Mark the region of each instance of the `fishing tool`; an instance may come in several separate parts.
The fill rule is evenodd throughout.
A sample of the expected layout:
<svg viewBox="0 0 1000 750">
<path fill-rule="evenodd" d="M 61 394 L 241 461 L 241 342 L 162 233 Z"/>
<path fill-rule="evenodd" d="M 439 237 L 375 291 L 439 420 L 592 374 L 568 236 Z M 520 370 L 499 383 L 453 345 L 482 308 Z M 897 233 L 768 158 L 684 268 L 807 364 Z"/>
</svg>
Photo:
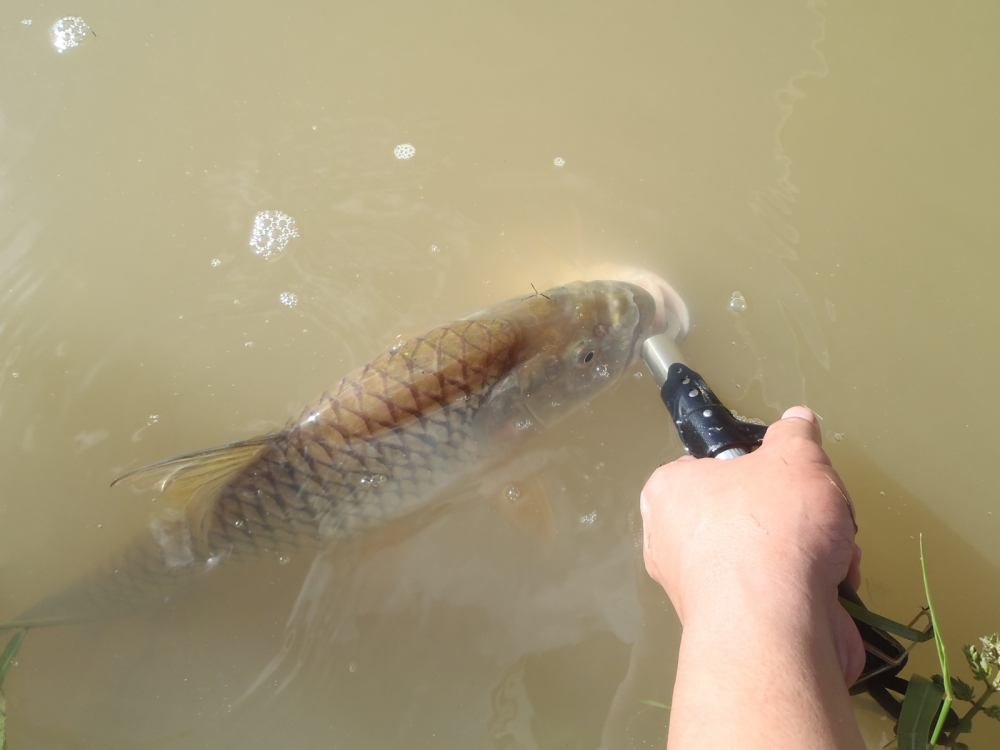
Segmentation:
<svg viewBox="0 0 1000 750">
<path fill-rule="evenodd" d="M 684 362 L 674 335 L 666 333 L 646 339 L 641 348 L 642 357 L 659 388 L 660 398 L 671 415 L 681 441 L 689 454 L 697 458 L 733 459 L 751 452 L 761 444 L 767 428 L 765 424 L 734 415 L 715 394 L 702 376 Z M 891 715 L 898 718 L 902 703 L 890 693 L 905 694 L 907 681 L 898 675 L 906 663 L 909 650 L 887 631 L 890 630 L 914 642 L 931 639 L 931 630 L 919 630 L 897 623 L 870 611 L 850 585 L 845 582 L 838 589 L 841 603 L 851 616 L 862 637 L 866 657 L 864 669 L 850 689 L 851 694 L 868 692 L 879 705 Z"/>
</svg>

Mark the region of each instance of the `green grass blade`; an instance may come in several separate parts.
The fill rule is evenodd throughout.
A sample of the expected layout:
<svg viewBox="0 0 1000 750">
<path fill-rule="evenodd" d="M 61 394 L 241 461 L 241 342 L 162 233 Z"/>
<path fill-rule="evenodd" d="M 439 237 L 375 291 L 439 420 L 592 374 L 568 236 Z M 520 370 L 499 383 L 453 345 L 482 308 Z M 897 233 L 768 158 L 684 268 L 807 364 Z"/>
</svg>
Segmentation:
<svg viewBox="0 0 1000 750">
<path fill-rule="evenodd" d="M 932 746 L 937 742 L 942 730 L 950 708 L 954 698 L 948 666 L 947 654 L 936 616 L 931 596 L 927 573 L 922 538 L 922 533 L 919 538 L 920 561 L 924 590 L 929 614 L 933 631 L 934 640 L 941 669 L 944 689 L 944 700 L 933 731 L 930 737 L 930 742 Z"/>
<path fill-rule="evenodd" d="M 26 634 L 27 630 L 19 630 L 8 641 L 0 657 L 0 688 L 3 682 L 19 651 Z M 5 750 L 6 746 L 6 703 L 1 689 L 0 691 L 0 750 Z"/>
<path fill-rule="evenodd" d="M 5 630 L 14 630 L 31 629 L 47 627 L 53 627 L 68 624 L 75 624 L 82 621 L 78 618 L 43 618 L 45 619 L 23 620 L 19 620 L 4 622 L 0 622 L 0 631 Z"/>
<path fill-rule="evenodd" d="M 910 679 L 903 701 L 897 729 L 897 743 L 899 750 L 927 750 L 932 725 L 938 715 L 944 693 L 940 687 L 924 676 L 914 675 Z"/>
<path fill-rule="evenodd" d="M 0 656 L 0 687 L 1 687 L 8 671 L 12 665 L 22 644 L 27 632 L 26 630 L 19 630 L 9 640 Z"/>
<path fill-rule="evenodd" d="M 648 699 L 639 700 L 641 704 L 655 708 L 670 711 L 670 705 L 665 703 L 653 700 Z"/>
<path fill-rule="evenodd" d="M 873 612 L 865 607 L 842 597 L 839 602 L 854 619 L 880 629 L 887 633 L 915 643 L 929 640 L 933 637 L 932 633 L 910 627 Z"/>
</svg>

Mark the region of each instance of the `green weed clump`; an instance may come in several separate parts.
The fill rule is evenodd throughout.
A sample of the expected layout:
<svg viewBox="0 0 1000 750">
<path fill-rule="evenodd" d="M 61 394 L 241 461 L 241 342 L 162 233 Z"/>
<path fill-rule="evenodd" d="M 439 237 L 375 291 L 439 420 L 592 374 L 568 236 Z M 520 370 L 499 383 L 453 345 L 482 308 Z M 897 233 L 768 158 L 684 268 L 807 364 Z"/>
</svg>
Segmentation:
<svg viewBox="0 0 1000 750">
<path fill-rule="evenodd" d="M 941 672 L 930 677 L 915 675 L 910 677 L 897 728 L 897 744 L 900 750 L 924 750 L 938 746 L 958 750 L 969 750 L 969 746 L 959 740 L 960 735 L 971 733 L 974 718 L 979 714 L 1000 721 L 1000 705 L 989 702 L 1000 689 L 1000 632 L 980 637 L 980 645 L 964 645 L 963 652 L 974 681 L 981 683 L 981 691 L 977 696 L 977 688 L 958 677 L 950 674 L 947 653 L 934 607 L 929 585 L 921 535 L 920 542 L 920 560 L 925 596 Z M 951 709 L 955 701 L 970 704 L 961 717 Z"/>
</svg>

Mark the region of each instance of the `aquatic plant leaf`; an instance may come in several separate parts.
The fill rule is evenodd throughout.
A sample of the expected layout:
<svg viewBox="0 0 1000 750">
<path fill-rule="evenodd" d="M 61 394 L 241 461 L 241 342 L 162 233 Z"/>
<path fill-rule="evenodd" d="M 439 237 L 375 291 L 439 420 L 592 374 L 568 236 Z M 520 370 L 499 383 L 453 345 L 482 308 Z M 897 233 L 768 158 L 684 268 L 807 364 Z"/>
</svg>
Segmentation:
<svg viewBox="0 0 1000 750">
<path fill-rule="evenodd" d="M 951 679 L 952 690 L 954 697 L 960 700 L 971 702 L 974 698 L 974 688 L 959 677 L 952 676 Z"/>
<path fill-rule="evenodd" d="M 989 666 L 985 661 L 982 654 L 975 645 L 967 644 L 962 649 L 970 669 L 976 679 L 980 680 L 984 680 L 988 679 L 989 671 Z"/>
<path fill-rule="evenodd" d="M 952 692 L 955 698 L 969 702 L 974 702 L 974 688 L 959 678 L 955 677 L 951 677 Z M 944 681 L 942 675 L 938 674 L 933 674 L 930 679 L 939 687 L 944 690 Z"/>
<path fill-rule="evenodd" d="M 1000 721 L 1000 706 L 996 705 L 990 705 L 982 709 L 982 712 L 987 716 L 995 720 Z"/>
<path fill-rule="evenodd" d="M 932 726 L 938 714 L 944 695 L 943 689 L 922 675 L 914 675 L 910 679 L 903 701 L 897 731 L 897 743 L 900 750 L 926 750 Z"/>
</svg>

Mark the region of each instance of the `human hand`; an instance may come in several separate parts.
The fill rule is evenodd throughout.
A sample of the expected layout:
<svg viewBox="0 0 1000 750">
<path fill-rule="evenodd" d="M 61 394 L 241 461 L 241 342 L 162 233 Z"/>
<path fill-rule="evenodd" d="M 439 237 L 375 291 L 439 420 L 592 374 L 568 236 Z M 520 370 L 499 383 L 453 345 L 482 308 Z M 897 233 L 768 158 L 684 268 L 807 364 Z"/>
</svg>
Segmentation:
<svg viewBox="0 0 1000 750">
<path fill-rule="evenodd" d="M 644 558 L 648 574 L 664 588 L 686 629 L 692 625 L 729 626 L 734 630 L 758 626 L 757 632 L 772 632 L 777 628 L 793 627 L 830 632 L 846 683 L 855 681 L 864 665 L 864 650 L 857 629 L 837 599 L 837 586 L 846 579 L 855 589 L 860 581 L 860 550 L 854 542 L 856 529 L 850 500 L 822 447 L 815 413 L 804 407 L 792 407 L 768 431 L 759 450 L 729 461 L 684 457 L 657 469 L 645 485 L 640 500 L 644 529 Z"/>
</svg>

